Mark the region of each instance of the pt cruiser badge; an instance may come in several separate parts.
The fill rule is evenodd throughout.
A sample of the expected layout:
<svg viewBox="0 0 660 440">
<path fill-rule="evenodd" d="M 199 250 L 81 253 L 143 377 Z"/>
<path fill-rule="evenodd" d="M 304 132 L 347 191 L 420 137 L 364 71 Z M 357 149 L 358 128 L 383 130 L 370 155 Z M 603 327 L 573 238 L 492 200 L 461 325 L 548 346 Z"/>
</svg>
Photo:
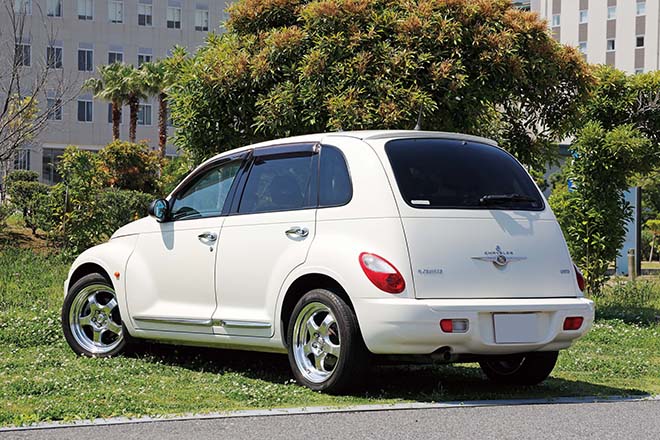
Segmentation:
<svg viewBox="0 0 660 440">
<path fill-rule="evenodd" d="M 505 267 L 510 262 L 514 262 L 524 260 L 528 258 L 526 257 L 514 256 L 514 253 L 511 251 L 503 251 L 501 246 L 497 245 L 494 251 L 485 251 L 484 256 L 470 257 L 473 259 L 484 261 L 492 262 L 496 267 Z"/>
</svg>

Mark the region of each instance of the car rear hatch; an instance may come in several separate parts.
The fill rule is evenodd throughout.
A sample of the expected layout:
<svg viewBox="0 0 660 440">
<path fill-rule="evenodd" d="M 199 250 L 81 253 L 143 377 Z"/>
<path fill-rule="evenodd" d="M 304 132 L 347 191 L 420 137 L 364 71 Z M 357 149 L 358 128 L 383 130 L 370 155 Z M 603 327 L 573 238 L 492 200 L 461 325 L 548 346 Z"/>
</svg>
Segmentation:
<svg viewBox="0 0 660 440">
<path fill-rule="evenodd" d="M 510 154 L 495 146 L 473 140 L 416 138 L 391 140 L 385 144 L 385 154 L 391 165 L 390 175 L 399 207 L 408 245 L 416 297 L 420 299 L 441 298 L 514 298 L 571 297 L 578 296 L 574 269 L 560 228 L 538 189 L 525 170 Z"/>
</svg>

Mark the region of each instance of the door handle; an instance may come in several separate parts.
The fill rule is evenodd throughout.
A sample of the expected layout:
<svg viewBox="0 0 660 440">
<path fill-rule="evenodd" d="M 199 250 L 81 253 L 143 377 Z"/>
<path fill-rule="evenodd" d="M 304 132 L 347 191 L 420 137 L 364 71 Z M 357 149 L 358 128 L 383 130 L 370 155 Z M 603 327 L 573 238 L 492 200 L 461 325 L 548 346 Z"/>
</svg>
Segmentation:
<svg viewBox="0 0 660 440">
<path fill-rule="evenodd" d="M 309 235 L 309 231 L 307 228 L 296 226 L 292 227 L 291 227 L 284 233 L 288 236 L 296 236 L 301 237 L 303 238 L 308 236 Z"/>
<path fill-rule="evenodd" d="M 198 235 L 199 240 L 202 241 L 213 242 L 217 240 L 217 234 L 216 234 L 212 232 L 205 232 Z"/>
</svg>

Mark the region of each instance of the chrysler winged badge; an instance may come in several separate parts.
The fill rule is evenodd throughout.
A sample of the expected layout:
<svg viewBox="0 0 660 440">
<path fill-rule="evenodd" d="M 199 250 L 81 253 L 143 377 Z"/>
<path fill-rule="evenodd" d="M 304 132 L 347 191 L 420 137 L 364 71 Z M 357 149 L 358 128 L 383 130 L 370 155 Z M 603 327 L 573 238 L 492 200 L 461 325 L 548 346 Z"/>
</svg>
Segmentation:
<svg viewBox="0 0 660 440">
<path fill-rule="evenodd" d="M 479 256 L 471 257 L 472 259 L 484 261 L 491 262 L 497 267 L 503 268 L 507 266 L 509 262 L 514 262 L 524 260 L 528 257 L 515 256 L 513 251 L 503 251 L 500 245 L 496 245 L 495 251 L 485 251 L 483 256 Z"/>
</svg>

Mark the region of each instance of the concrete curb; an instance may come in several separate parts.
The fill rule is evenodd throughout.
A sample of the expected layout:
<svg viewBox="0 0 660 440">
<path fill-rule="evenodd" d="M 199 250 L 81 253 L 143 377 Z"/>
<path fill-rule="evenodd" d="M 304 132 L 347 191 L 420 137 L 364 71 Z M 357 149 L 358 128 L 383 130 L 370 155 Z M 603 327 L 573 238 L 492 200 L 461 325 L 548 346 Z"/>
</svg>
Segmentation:
<svg viewBox="0 0 660 440">
<path fill-rule="evenodd" d="M 147 416 L 134 418 L 116 417 L 104 419 L 80 420 L 69 422 L 54 422 L 38 423 L 25 426 L 0 428 L 0 433 L 34 430 L 56 429 L 78 427 L 90 427 L 133 424 L 198 420 L 296 415 L 335 413 L 348 413 L 382 411 L 416 410 L 509 406 L 532 405 L 596 403 L 632 402 L 649 401 L 660 401 L 660 395 L 656 396 L 643 395 L 643 396 L 570 397 L 519 399 L 459 401 L 432 403 L 424 403 L 420 402 L 377 405 L 362 405 L 342 407 L 308 407 L 280 408 L 261 410 L 245 410 L 200 414 L 186 414 L 175 416 L 164 415 L 151 417 Z"/>
</svg>

